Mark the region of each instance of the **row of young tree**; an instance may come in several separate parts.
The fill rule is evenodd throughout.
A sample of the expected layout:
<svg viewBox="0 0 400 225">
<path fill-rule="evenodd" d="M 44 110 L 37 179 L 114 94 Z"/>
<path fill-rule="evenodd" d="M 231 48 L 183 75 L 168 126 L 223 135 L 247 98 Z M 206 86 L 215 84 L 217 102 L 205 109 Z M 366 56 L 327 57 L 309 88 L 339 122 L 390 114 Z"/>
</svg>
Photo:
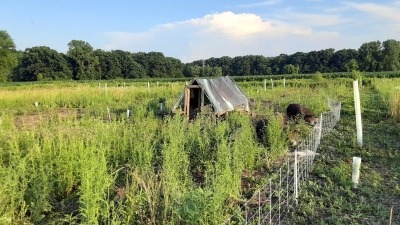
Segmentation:
<svg viewBox="0 0 400 225">
<path fill-rule="evenodd" d="M 255 55 L 239 56 L 232 58 L 227 56 L 194 61 L 186 64 L 175 58 L 165 56 L 159 52 L 153 52 L 145 53 L 141 52 L 135 53 L 120 50 L 106 51 L 99 49 L 94 50 L 89 43 L 79 40 L 72 40 L 68 45 L 68 50 L 66 54 L 60 53 L 55 50 L 45 46 L 39 46 L 25 49 L 25 51 L 17 51 L 14 43 L 7 31 L 0 31 L 0 81 L 71 80 L 125 79 L 146 78 L 148 77 L 159 78 L 214 76 L 230 75 L 235 76 L 258 75 L 290 74 L 323 72 L 339 72 L 357 70 L 369 72 L 382 71 L 395 71 L 400 70 L 400 41 L 390 39 L 383 42 L 375 41 L 362 44 L 358 50 L 352 49 L 345 49 L 337 51 L 329 49 L 307 52 L 309 53 L 298 52 L 291 55 L 282 54 L 275 57 L 267 57 Z"/>
</svg>

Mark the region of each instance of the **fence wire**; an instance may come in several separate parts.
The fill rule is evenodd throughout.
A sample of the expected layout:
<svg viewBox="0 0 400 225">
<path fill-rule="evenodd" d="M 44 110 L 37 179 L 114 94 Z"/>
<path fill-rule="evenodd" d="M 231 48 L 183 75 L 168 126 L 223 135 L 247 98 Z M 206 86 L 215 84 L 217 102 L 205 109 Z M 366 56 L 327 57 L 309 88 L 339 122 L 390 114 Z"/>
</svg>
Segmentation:
<svg viewBox="0 0 400 225">
<path fill-rule="evenodd" d="M 224 224 L 287 224 L 287 215 L 292 208 L 296 205 L 299 193 L 313 168 L 314 159 L 317 154 L 317 149 L 320 143 L 321 138 L 330 132 L 335 126 L 340 119 L 341 103 L 328 99 L 329 111 L 321 114 L 318 123 L 313 129 L 310 135 L 300 144 L 296 148 L 293 154 L 287 158 L 286 162 L 275 174 L 272 178 L 253 194 L 253 196 L 244 203 L 237 211 L 233 212 L 229 219 L 226 220 Z"/>
</svg>

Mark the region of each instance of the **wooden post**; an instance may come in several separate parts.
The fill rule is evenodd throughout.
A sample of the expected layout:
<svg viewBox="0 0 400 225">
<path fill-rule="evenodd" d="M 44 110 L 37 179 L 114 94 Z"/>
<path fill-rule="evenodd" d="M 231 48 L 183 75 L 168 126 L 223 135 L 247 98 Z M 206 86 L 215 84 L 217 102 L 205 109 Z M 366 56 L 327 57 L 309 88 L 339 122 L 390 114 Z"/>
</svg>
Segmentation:
<svg viewBox="0 0 400 225">
<path fill-rule="evenodd" d="M 187 117 L 189 119 L 190 103 L 190 88 L 185 88 L 185 99 L 184 106 L 185 110 L 184 110 Z"/>
<path fill-rule="evenodd" d="M 393 211 L 393 207 L 391 207 L 390 210 L 389 223 L 389 225 L 392 225 L 392 219 Z"/>
</svg>

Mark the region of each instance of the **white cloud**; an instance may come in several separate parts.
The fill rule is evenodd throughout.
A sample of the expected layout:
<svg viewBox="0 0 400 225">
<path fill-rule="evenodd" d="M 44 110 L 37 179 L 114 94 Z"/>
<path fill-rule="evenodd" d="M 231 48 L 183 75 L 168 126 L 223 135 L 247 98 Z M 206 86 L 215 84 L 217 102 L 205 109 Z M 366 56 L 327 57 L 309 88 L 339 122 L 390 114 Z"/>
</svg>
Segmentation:
<svg viewBox="0 0 400 225">
<path fill-rule="evenodd" d="M 400 7 L 399 2 L 394 2 L 394 4 L 392 5 L 383 5 L 372 3 L 360 3 L 346 2 L 344 4 L 350 7 L 363 12 L 380 17 L 384 19 L 388 19 L 392 21 L 400 22 L 400 13 L 399 15 Z"/>
<path fill-rule="evenodd" d="M 264 19 L 256 14 L 246 13 L 236 14 L 227 10 L 227 12 L 217 13 L 205 15 L 204 17 L 160 25 L 146 32 L 139 33 L 113 32 L 107 34 L 110 40 L 105 49 L 109 50 L 114 49 L 122 49 L 134 52 L 143 51 L 147 52 L 152 51 L 158 51 L 162 52 L 166 55 L 178 58 L 185 62 L 212 57 L 248 55 L 249 54 L 261 54 L 267 56 L 273 56 L 282 53 L 297 51 L 309 51 L 321 48 L 317 46 L 309 47 L 316 43 L 320 43 L 325 48 L 331 47 L 331 42 L 337 39 L 339 35 L 337 32 L 318 32 L 306 24 L 299 24 L 287 22 L 280 20 Z M 337 19 L 328 17 L 324 25 L 337 24 Z M 303 17 L 304 20 L 313 20 L 312 14 L 309 18 L 299 13 L 298 17 Z"/>
<path fill-rule="evenodd" d="M 300 21 L 300 22 L 309 26 L 321 27 L 326 26 L 332 26 L 340 24 L 344 22 L 345 21 L 338 16 L 340 15 L 332 14 L 310 14 L 296 13 L 292 13 L 291 12 L 290 17 L 293 21 Z"/>
<path fill-rule="evenodd" d="M 263 21 L 262 18 L 254 14 L 235 14 L 231 12 L 224 12 L 217 14 L 209 14 L 202 18 L 198 19 L 191 20 L 189 23 L 200 28 L 206 32 L 210 32 L 223 33 L 229 36 L 235 37 L 236 36 L 248 36 L 253 35 L 259 33 L 267 33 L 272 31 L 272 26 L 271 22 Z"/>
</svg>

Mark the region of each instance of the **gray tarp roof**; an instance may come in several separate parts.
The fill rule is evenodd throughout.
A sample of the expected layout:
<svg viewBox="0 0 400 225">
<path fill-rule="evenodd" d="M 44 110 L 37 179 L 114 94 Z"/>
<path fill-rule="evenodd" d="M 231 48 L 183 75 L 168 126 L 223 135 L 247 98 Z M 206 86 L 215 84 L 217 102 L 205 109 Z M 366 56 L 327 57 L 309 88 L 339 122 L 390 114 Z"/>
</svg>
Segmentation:
<svg viewBox="0 0 400 225">
<path fill-rule="evenodd" d="M 209 79 L 196 78 L 191 80 L 190 85 L 197 83 L 201 88 L 213 106 L 214 112 L 218 115 L 224 114 L 226 112 L 235 110 L 250 111 L 248 98 L 246 96 L 243 92 L 237 85 L 230 76 L 217 77 L 219 78 Z M 184 98 L 184 91 L 183 93 L 178 101 L 174 106 L 173 111 L 181 105 Z"/>
</svg>

